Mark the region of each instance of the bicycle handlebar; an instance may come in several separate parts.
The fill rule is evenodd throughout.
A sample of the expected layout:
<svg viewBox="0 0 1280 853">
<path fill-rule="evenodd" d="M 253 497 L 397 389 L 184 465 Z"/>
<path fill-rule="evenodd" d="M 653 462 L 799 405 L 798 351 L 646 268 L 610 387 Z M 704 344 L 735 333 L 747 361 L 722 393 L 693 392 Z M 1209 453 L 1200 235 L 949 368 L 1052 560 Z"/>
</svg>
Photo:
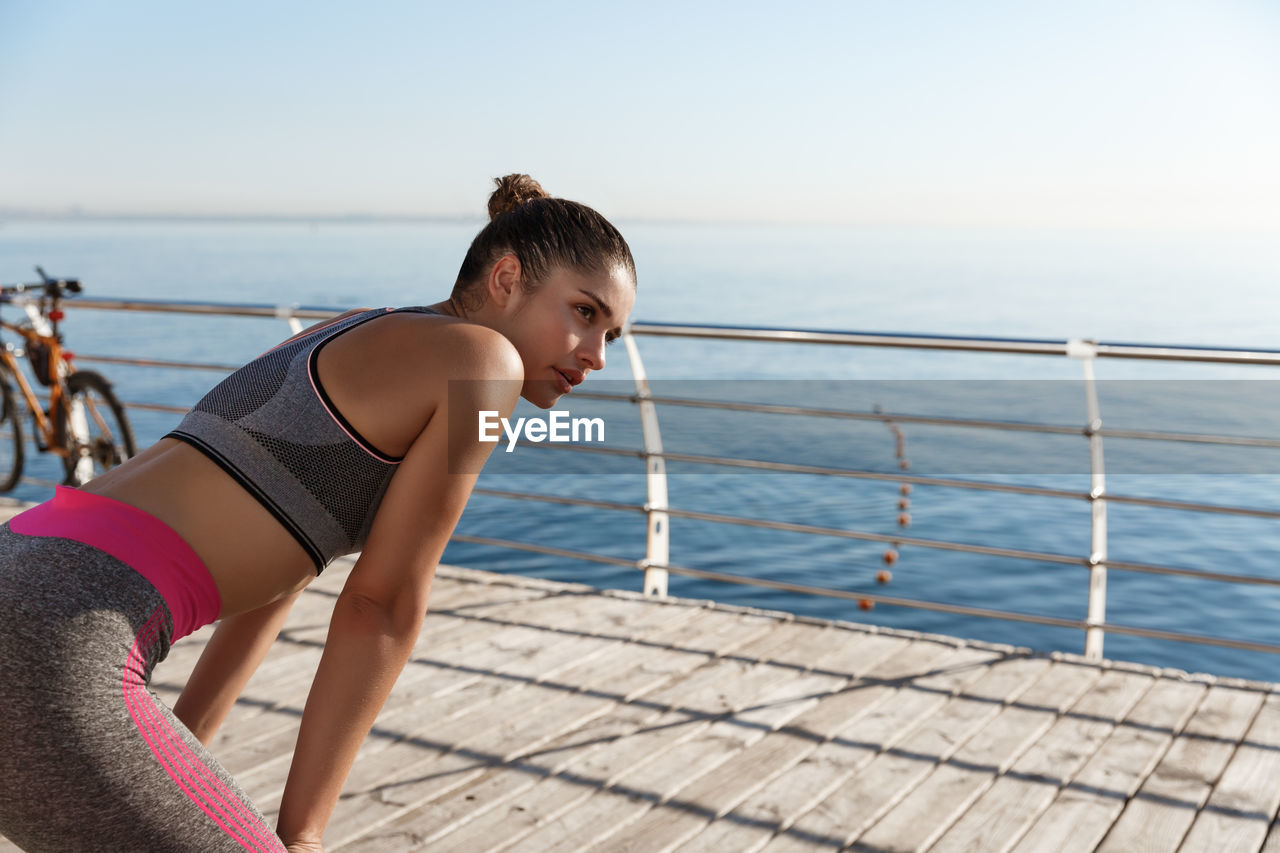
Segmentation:
<svg viewBox="0 0 1280 853">
<path fill-rule="evenodd" d="M 41 266 L 36 266 L 35 270 L 42 280 L 40 283 L 6 285 L 0 286 L 0 301 L 9 301 L 5 297 L 37 291 L 42 291 L 49 297 L 57 298 L 66 293 L 74 294 L 82 292 L 82 285 L 78 279 L 54 279 L 47 275 Z"/>
</svg>

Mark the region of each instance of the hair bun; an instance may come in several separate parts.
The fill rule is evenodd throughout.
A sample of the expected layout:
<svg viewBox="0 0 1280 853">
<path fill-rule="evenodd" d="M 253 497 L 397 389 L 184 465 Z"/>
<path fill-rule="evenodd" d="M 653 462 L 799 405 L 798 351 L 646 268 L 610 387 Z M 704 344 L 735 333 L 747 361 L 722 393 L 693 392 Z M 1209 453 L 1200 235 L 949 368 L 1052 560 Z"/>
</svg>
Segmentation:
<svg viewBox="0 0 1280 853">
<path fill-rule="evenodd" d="M 491 194 L 488 204 L 488 210 L 491 221 L 503 214 L 510 212 L 520 205 L 530 200 L 549 197 L 549 195 L 536 180 L 526 174 L 512 174 L 494 179 L 497 189 Z"/>
</svg>

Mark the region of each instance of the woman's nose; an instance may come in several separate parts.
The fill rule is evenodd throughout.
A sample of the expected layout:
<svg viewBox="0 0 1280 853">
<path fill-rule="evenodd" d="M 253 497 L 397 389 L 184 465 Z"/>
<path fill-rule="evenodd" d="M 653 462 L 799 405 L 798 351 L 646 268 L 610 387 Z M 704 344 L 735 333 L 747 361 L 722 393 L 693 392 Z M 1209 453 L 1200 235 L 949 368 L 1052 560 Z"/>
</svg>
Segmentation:
<svg viewBox="0 0 1280 853">
<path fill-rule="evenodd" d="M 585 366 L 592 370 L 602 370 L 606 363 L 604 334 L 584 339 L 579 350 L 579 356 Z"/>
</svg>

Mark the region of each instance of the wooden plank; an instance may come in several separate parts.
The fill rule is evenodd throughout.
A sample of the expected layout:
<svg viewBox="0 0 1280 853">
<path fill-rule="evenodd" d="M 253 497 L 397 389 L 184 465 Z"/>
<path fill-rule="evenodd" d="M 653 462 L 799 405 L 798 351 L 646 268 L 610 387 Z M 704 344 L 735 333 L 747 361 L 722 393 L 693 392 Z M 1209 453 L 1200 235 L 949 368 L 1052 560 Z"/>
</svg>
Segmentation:
<svg viewBox="0 0 1280 853">
<path fill-rule="evenodd" d="M 437 649 L 432 651 L 455 655 L 444 659 L 437 657 L 411 663 L 411 670 L 425 665 L 435 670 L 425 682 L 411 675 L 391 693 L 374 727 L 373 734 L 361 749 L 363 753 L 378 751 L 405 737 L 412 737 L 418 728 L 412 722 L 409 731 L 400 728 L 404 720 L 418 718 L 420 693 L 414 690 L 415 684 L 423 684 L 431 697 L 473 686 L 484 678 L 486 669 L 511 659 L 522 643 L 529 654 L 536 653 L 547 640 L 545 634 L 532 628 L 513 626 L 485 636 L 481 633 L 456 649 Z M 257 736 L 219 755 L 219 759 L 257 801 L 282 787 L 305 697 L 303 692 L 279 714 L 271 725 L 259 724 Z M 467 706 L 474 704 L 480 697 L 469 694 L 464 701 Z M 465 667 L 446 665 L 453 660 L 469 662 Z"/>
<path fill-rule="evenodd" d="M 1060 660 L 1053 662 L 1040 678 L 1016 700 L 1008 704 L 947 760 L 936 768 L 872 828 L 867 838 L 883 839 L 888 851 L 925 849 L 963 814 L 968 807 L 1033 743 L 1054 724 L 1055 720 L 1097 681 L 1101 673 L 1099 667 Z"/>
<path fill-rule="evenodd" d="M 429 651 L 416 655 L 390 696 L 360 754 L 365 757 L 406 739 L 411 747 L 422 746 L 416 732 L 431 722 L 421 719 L 424 702 L 434 710 L 432 721 L 446 716 L 441 708 L 447 704 L 450 715 L 456 715 L 505 691 L 526 686 L 532 679 L 502 671 L 520 658 L 516 648 L 534 657 L 563 643 L 606 642 L 560 633 L 549 634 L 520 624 L 486 633 L 484 624 L 479 624 L 465 642 L 458 642 L 456 633 L 430 646 Z M 278 726 L 222 760 L 264 811 L 270 812 L 282 791 L 303 700 L 301 696 L 281 715 Z M 607 618 L 611 605 L 584 609 L 581 619 Z M 678 611 L 667 614 L 652 611 L 661 617 L 681 616 Z M 364 763 L 358 758 L 353 775 Z M 555 669 L 546 669 L 543 675 L 552 676 Z"/>
<path fill-rule="evenodd" d="M 338 839 L 377 824 L 373 817 L 387 818 L 422 798 L 424 790 L 436 790 L 443 780 L 452 785 L 463 784 L 468 777 L 456 775 L 444 780 L 431 765 L 445 755 L 462 748 L 470 756 L 469 773 L 479 772 L 499 758 L 497 741 L 505 737 L 522 742 L 522 734 L 510 732 L 512 724 L 527 718 L 537 719 L 545 706 L 557 702 L 577 687 L 559 683 L 558 672 L 571 671 L 600 652 L 624 648 L 622 641 L 599 639 L 588 635 L 560 634 L 560 641 L 577 654 L 556 652 L 538 676 L 507 677 L 529 666 L 529 661 L 504 649 L 484 664 L 490 671 L 468 687 L 412 704 L 389 721 L 383 714 L 377 728 L 386 728 L 389 736 L 363 747 L 346 785 L 349 795 L 336 812 L 331 826 Z M 672 627 L 682 631 L 689 612 L 679 609 L 636 607 L 634 603 L 616 598 L 612 603 L 579 615 L 577 625 L 589 624 L 588 617 L 608 620 L 615 607 L 634 610 L 630 631 L 638 636 Z M 266 801 L 273 808 L 279 789 Z"/>
<path fill-rule="evenodd" d="M 534 751 L 569 727 L 605 712 L 619 701 L 641 690 L 657 687 L 681 668 L 686 671 L 697 665 L 697 659 L 682 653 L 679 665 L 666 664 L 666 671 L 657 671 L 646 665 L 648 659 L 661 655 L 669 660 L 671 653 L 663 654 L 666 650 L 647 649 L 640 665 L 636 667 L 634 644 L 615 643 L 601 653 L 579 656 L 570 668 L 557 670 L 553 679 L 539 678 L 524 694 L 524 712 L 506 719 L 486 739 L 485 749 L 498 761 L 508 761 L 521 754 Z M 594 695 L 587 696 L 585 702 L 573 700 L 584 690 L 591 690 Z M 676 628 L 684 631 L 683 620 Z"/>
<path fill-rule="evenodd" d="M 1048 666 L 1040 666 L 1027 673 L 1027 679 L 1015 677 L 1012 684 L 998 685 L 1002 700 L 991 708 L 976 708 L 969 704 L 941 703 L 937 712 L 926 717 L 924 725 L 880 755 L 761 848 L 768 851 L 784 851 L 808 849 L 814 846 L 840 848 L 865 829 L 935 769 L 943 758 L 936 754 L 939 747 L 951 753 L 956 741 L 948 731 L 952 724 L 940 714 L 945 710 L 960 710 L 962 714 L 957 724 L 972 734 L 1000 710 L 1010 691 L 1015 690 L 1020 696 Z M 980 719 L 970 722 L 965 710 L 980 713 Z"/>
<path fill-rule="evenodd" d="M 1127 853 L 1139 849 L 1155 853 L 1178 850 L 1200 807 L 1208 798 L 1214 784 L 1261 707 L 1264 694 L 1255 690 L 1213 685 L 1209 689 L 1192 719 L 1130 801 L 1098 848 L 1109 853 Z"/>
<path fill-rule="evenodd" d="M 323 650 L 323 635 L 317 640 L 307 636 L 295 636 L 292 641 L 296 648 L 295 654 L 284 655 L 273 650 L 270 657 L 247 684 L 235 706 L 212 743 L 211 748 L 215 753 L 224 755 L 241 743 L 264 736 L 276 728 L 265 718 L 274 713 L 296 713 L 300 710 L 308 692 Z M 428 619 L 420 639 L 456 642 L 469 635 L 480 636 L 487 628 L 482 625 L 448 617 L 437 619 Z M 428 669 L 411 662 L 401 677 L 405 682 L 432 674 Z"/>
<path fill-rule="evenodd" d="M 1280 818 L 1272 823 L 1265 842 L 1262 847 L 1260 853 L 1280 853 Z"/>
<path fill-rule="evenodd" d="M 355 828 L 358 835 L 377 829 L 368 839 L 356 841 L 351 849 L 378 849 L 379 845 L 394 846 L 396 842 L 388 840 L 402 833 L 399 826 L 378 830 L 376 825 L 396 816 L 388 812 L 381 821 L 371 822 L 367 805 L 358 816 L 360 826 Z M 721 657 L 695 671 L 700 677 L 695 679 L 694 702 L 699 694 L 708 699 L 717 696 L 721 689 L 712 678 L 707 678 L 708 673 L 723 675 L 741 668 L 741 664 Z M 431 784 L 428 779 L 427 784 L 411 783 L 407 792 L 421 804 L 449 791 Z M 744 638 L 759 635 L 762 626 L 776 627 L 776 620 L 762 622 L 758 619 L 740 620 Z M 468 785 L 486 785 L 487 768 L 499 761 L 498 756 L 490 753 L 484 766 L 478 766 Z M 671 702 L 659 700 L 645 703 L 641 718 L 646 719 L 662 713 L 662 709 L 669 707 Z M 504 791 L 505 796 L 525 787 L 537 777 L 518 773 L 514 777 L 517 784 L 510 790 Z M 331 849 L 346 849 L 351 837 L 342 835 L 340 825 L 334 833 L 339 840 Z M 405 802 L 403 789 L 397 799 L 404 807 L 396 814 L 408 811 L 415 803 Z M 428 809 L 423 815 L 428 818 L 439 818 L 438 809 Z M 619 741 L 609 746 L 628 745 L 631 741 Z M 719 642 L 723 642 L 724 632 L 718 628 L 714 632 L 722 638 Z"/>
<path fill-rule="evenodd" d="M 725 702 L 744 686 L 738 678 L 742 668 L 763 645 L 759 643 L 743 649 L 714 669 L 705 667 L 689 678 L 672 684 L 655 698 L 674 708 L 671 712 L 644 715 L 627 732 L 629 739 L 612 741 L 560 767 L 557 775 L 540 782 L 531 790 L 522 794 L 515 804 L 490 812 L 494 816 L 476 825 L 490 824 L 497 819 L 504 819 L 503 832 L 508 835 L 515 826 L 525 833 L 557 817 L 607 783 L 649 757 L 651 752 L 662 747 L 661 740 L 672 740 L 674 729 L 684 724 L 710 725 L 710 712 L 723 713 L 731 707 Z M 847 632 L 856 640 L 838 645 L 822 663 L 827 667 L 842 670 L 856 668 L 858 659 L 871 663 L 880 656 L 906 645 L 902 640 L 858 632 Z M 444 843 L 454 849 L 467 849 L 466 838 L 476 838 L 475 830 L 447 836 L 432 845 Z M 639 708 L 625 706 L 619 710 L 624 715 L 634 714 Z M 554 753 L 533 758 L 544 764 Z M 718 672 L 718 678 L 708 681 L 705 674 Z M 774 651 L 781 651 L 773 641 L 767 641 Z M 645 741 L 659 741 L 647 746 Z"/>
<path fill-rule="evenodd" d="M 540 825 L 556 818 L 584 795 L 581 786 L 599 783 L 579 771 L 575 758 L 590 744 L 610 741 L 629 730 L 616 724 L 620 719 L 612 716 L 597 720 L 586 728 L 565 738 L 563 746 L 556 745 L 541 755 L 526 756 L 521 765 L 536 764 L 538 769 L 546 768 L 549 776 L 534 786 L 462 823 L 443 836 L 428 836 L 432 851 L 455 851 L 462 853 L 485 849 L 497 839 L 515 840 L 527 834 Z M 899 638 L 841 629 L 847 636 L 814 671 L 854 674 L 859 669 L 869 668 L 889 654 L 905 647 L 907 642 Z M 805 720 L 817 731 L 832 725 L 833 715 L 829 713 L 820 717 L 809 711 Z M 857 693 L 838 692 L 837 697 L 851 696 Z M 553 759 L 561 760 L 559 766 L 551 765 Z"/>
<path fill-rule="evenodd" d="M 1266 697 L 1253 724 L 1228 764 L 1193 824 L 1181 848 L 1188 851 L 1251 850 L 1261 848 L 1280 802 L 1280 696 L 1272 693 Z"/>
<path fill-rule="evenodd" d="M 702 829 L 710 818 L 720 817 L 770 779 L 761 777 L 761 770 L 770 768 L 768 762 L 754 759 L 755 748 L 680 792 L 675 800 L 654 811 L 633 827 L 628 828 L 626 846 L 619 846 L 618 850 L 649 850 L 666 849 L 685 840 Z M 950 702 L 948 696 L 968 682 L 991 673 L 989 668 L 999 656 L 996 652 L 983 649 L 960 649 L 948 659 L 940 672 L 917 680 L 911 687 L 930 697 L 935 707 L 942 708 Z M 796 745 L 782 752 L 791 766 L 803 756 Z M 855 778 L 866 778 L 867 770 L 885 756 L 883 752 Z M 930 702 L 926 701 L 915 710 L 919 715 L 927 715 Z M 811 751 L 817 744 L 801 742 Z M 843 787 L 831 797 L 844 796 Z M 788 767 L 783 767 L 768 776 L 775 776 Z M 792 726 L 803 726 L 803 720 L 797 720 Z M 904 704 L 900 709 L 912 713 Z M 770 736 L 776 742 L 779 736 Z"/>
<path fill-rule="evenodd" d="M 707 819 L 721 814 L 765 780 L 760 775 L 779 754 L 787 761 L 801 758 L 794 735 L 788 739 L 792 742 L 775 748 L 771 744 L 756 748 L 783 724 L 803 727 L 802 713 L 818 703 L 818 696 L 833 692 L 844 684 L 846 680 L 829 674 L 808 674 L 785 679 L 753 696 L 748 707 L 738 709 L 730 718 L 717 722 L 681 747 L 679 761 L 650 764 L 628 778 L 627 789 L 642 792 L 662 804 L 627 827 L 625 834 L 616 834 L 594 846 L 601 851 L 632 851 L 664 848 L 696 832 Z M 817 635 L 813 649 L 799 642 L 789 646 L 799 659 L 818 662 L 823 667 L 823 646 L 829 643 L 825 635 Z M 811 742 L 798 744 L 811 748 Z"/>
<path fill-rule="evenodd" d="M 873 759 L 881 744 L 911 725 L 913 702 L 927 706 L 934 692 L 911 680 L 913 674 L 926 676 L 946 666 L 946 657 L 939 658 L 933 644 L 918 641 L 869 671 L 866 677 L 824 700 L 799 722 L 786 729 L 806 731 L 815 742 L 812 750 L 793 766 L 780 773 L 684 845 L 681 850 L 749 850 L 764 844 L 779 826 L 789 825 L 795 816 L 809 809 L 860 767 Z"/>
<path fill-rule="evenodd" d="M 943 853 L 954 851 L 1001 851 L 1009 849 L 1052 802 L 1058 791 L 1091 756 L 1113 730 L 1115 726 L 1151 687 L 1154 681 L 1150 674 L 1112 670 L 1105 671 L 1092 688 L 999 778 L 938 841 L 931 850 Z"/>
<path fill-rule="evenodd" d="M 456 713 L 451 721 L 438 722 L 440 715 L 431 711 L 435 703 L 425 703 L 418 715 L 429 728 L 424 737 L 405 738 L 371 760 L 369 752 L 359 759 L 348 783 L 348 795 L 339 806 L 330 825 L 330 838 L 360 835 L 423 799 L 428 799 L 464 784 L 498 760 L 496 741 L 511 735 L 512 722 L 529 717 L 537 721 L 546 717 L 538 703 L 561 698 L 573 685 L 544 685 L 532 680 L 522 693 L 507 689 L 473 712 Z M 638 610 L 649 614 L 649 618 L 630 616 L 631 633 L 645 634 L 643 629 L 667 626 L 686 620 L 692 610 L 673 608 L 667 612 L 641 602 Z M 684 654 L 691 666 L 702 658 Z M 621 607 L 636 607 L 635 602 L 620 602 Z"/>
<path fill-rule="evenodd" d="M 559 734 L 565 727 L 564 720 L 566 716 L 565 706 L 569 704 L 570 696 L 564 696 L 560 704 L 544 710 L 537 719 L 521 723 L 521 735 L 529 745 L 519 750 L 512 749 L 503 752 L 503 760 L 508 761 L 538 745 L 549 735 Z M 596 671 L 597 667 L 588 665 L 581 668 L 584 672 L 574 672 L 570 683 L 575 689 L 592 690 L 591 685 L 601 683 L 604 674 Z M 653 680 L 654 674 L 650 666 L 644 665 L 634 673 L 636 686 Z M 828 642 L 821 631 L 812 626 L 794 626 L 800 630 L 812 633 L 823 645 Z M 614 690 L 624 688 L 629 692 L 635 689 L 630 679 L 612 681 Z M 823 676 L 827 683 L 839 681 L 836 676 Z M 794 646 L 804 647 L 805 643 L 795 641 Z M 770 661 L 769 666 L 777 666 L 776 661 Z M 819 656 L 815 648 L 814 659 Z M 780 705 L 785 701 L 778 699 Z"/>
<path fill-rule="evenodd" d="M 745 725 L 733 716 L 717 720 L 720 715 L 731 715 L 747 706 L 760 692 L 794 675 L 794 670 L 772 666 L 765 659 L 751 664 L 751 653 L 744 650 L 745 661 L 736 656 L 733 663 L 741 669 L 721 689 L 711 703 L 684 704 L 631 738 L 631 746 L 612 762 L 611 772 L 595 774 L 604 784 L 570 811 L 518 842 L 513 849 L 569 849 L 637 817 L 657 798 L 662 798 L 662 786 L 668 783 L 673 769 L 695 775 L 705 772 L 707 765 L 723 760 L 724 752 L 714 748 L 722 738 L 731 750 L 759 739 L 768 730 L 766 725 Z M 776 632 L 759 641 L 761 659 L 786 643 Z M 678 747 L 680 759 L 660 761 Z"/>
<path fill-rule="evenodd" d="M 699 653 L 678 652 L 690 671 L 687 676 L 666 665 L 667 677 L 649 682 L 657 687 L 640 698 L 638 707 L 623 705 L 622 714 L 629 718 L 623 732 L 633 734 L 644 723 L 667 713 L 680 717 L 680 712 L 667 711 L 677 702 L 693 703 L 693 708 L 716 701 L 724 692 L 721 682 L 742 671 L 744 663 L 724 656 L 707 658 L 714 650 L 725 653 L 736 652 L 753 639 L 765 635 L 779 623 L 776 619 L 742 614 L 704 611 L 698 621 L 704 623 L 702 634 L 691 634 L 683 626 L 677 632 L 703 651 Z M 397 768 L 381 768 L 389 783 L 397 786 L 399 808 L 392 813 L 373 804 L 352 815 L 350 826 L 343 827 L 336 814 L 333 835 L 339 847 L 395 816 L 449 791 L 431 779 L 417 779 L 405 784 L 394 781 L 411 773 L 421 777 L 423 765 L 419 763 Z M 653 749 L 651 744 L 637 744 L 634 738 L 615 739 L 596 750 L 587 750 L 588 756 L 601 752 Z M 488 752 L 483 763 L 465 783 L 483 775 L 502 757 Z M 660 742 L 679 730 L 677 726 L 656 730 L 654 739 Z M 449 745 L 455 749 L 477 735 L 469 731 L 457 733 L 457 742 Z M 654 654 L 670 652 L 661 641 L 647 646 Z M 352 809 L 358 809 L 369 796 L 363 795 L 352 800 Z M 623 677 L 631 678 L 632 671 L 624 668 L 619 670 Z M 441 737 L 432 731 L 437 740 L 448 742 L 451 734 Z M 371 820 L 370 815 L 381 812 L 382 820 Z M 672 689 L 670 683 L 679 683 L 679 689 Z M 587 772 L 601 772 L 597 767 Z"/>
<path fill-rule="evenodd" d="M 583 796 L 583 786 L 597 783 L 574 771 L 575 758 L 593 749 L 600 748 L 635 730 L 645 719 L 628 720 L 626 715 L 615 715 L 599 719 L 551 744 L 539 753 L 527 756 L 514 767 L 496 769 L 490 778 L 500 778 L 531 771 L 538 774 L 530 778 L 543 779 L 529 790 L 522 789 L 508 801 L 503 797 L 493 797 L 488 790 L 480 792 L 471 788 L 449 796 L 466 811 L 457 815 L 454 825 L 444 827 L 426 837 L 432 839 L 431 849 L 468 851 L 482 848 L 486 838 L 511 836 L 513 830 L 531 830 L 541 817 L 558 811 L 565 803 L 575 801 Z M 440 825 L 436 814 L 426 821 L 416 814 L 396 824 L 421 829 Z M 628 706 L 627 710 L 639 715 L 644 710 L 638 706 Z M 476 809 L 473 797 L 481 801 L 486 809 Z M 467 803 L 459 802 L 465 795 Z M 565 775 L 553 775 L 561 770 Z"/>
<path fill-rule="evenodd" d="M 739 744 L 747 744 L 759 737 L 779 720 L 785 720 L 802 710 L 804 705 L 794 701 L 796 694 L 781 691 L 754 693 L 749 701 L 755 706 L 728 719 L 715 722 L 700 734 L 686 740 L 680 745 L 678 761 L 654 761 L 644 765 L 637 774 L 630 774 L 625 784 L 629 790 L 645 791 L 663 786 L 673 773 L 687 778 L 697 773 L 695 766 L 714 763 L 720 755 L 715 748 L 719 747 L 722 752 L 732 753 Z M 806 693 L 830 687 L 837 679 L 831 676 L 793 677 L 784 683 Z M 775 678 L 787 678 L 787 672 L 778 673 L 772 662 L 755 669 L 771 669 Z M 752 691 L 749 680 L 742 688 Z"/>
<path fill-rule="evenodd" d="M 1063 853 L 1092 851 L 1107 833 L 1129 799 L 1160 760 L 1193 713 L 1207 690 L 1207 685 L 1164 678 L 1159 680 L 1032 827 L 1015 849 L 1015 853 Z"/>
<path fill-rule="evenodd" d="M 836 838 L 845 845 L 861 834 L 906 795 L 1002 709 L 1006 703 L 1016 700 L 1049 668 L 1048 659 L 1017 655 L 992 662 L 977 681 L 939 705 L 938 710 L 900 742 L 888 748 L 830 795 L 802 821 L 802 831 L 815 836 Z"/>
<path fill-rule="evenodd" d="M 211 749 L 234 772 L 248 772 L 253 769 L 252 757 L 243 760 L 232 752 L 239 746 L 262 739 L 295 726 L 321 654 L 328 622 L 317 632 L 295 632 L 293 638 L 301 653 L 280 656 L 275 650 L 247 685 L 240 699 L 211 745 Z M 430 614 L 417 641 L 418 648 L 432 649 L 441 646 L 451 646 L 470 641 L 482 646 L 494 635 L 494 629 L 483 622 L 441 614 Z M 407 697 L 408 686 L 419 679 L 439 675 L 438 669 L 420 655 L 415 655 L 408 663 L 397 686 L 401 696 Z M 438 679 L 432 689 L 439 690 L 442 686 Z M 512 606 L 504 602 L 501 607 Z"/>
</svg>

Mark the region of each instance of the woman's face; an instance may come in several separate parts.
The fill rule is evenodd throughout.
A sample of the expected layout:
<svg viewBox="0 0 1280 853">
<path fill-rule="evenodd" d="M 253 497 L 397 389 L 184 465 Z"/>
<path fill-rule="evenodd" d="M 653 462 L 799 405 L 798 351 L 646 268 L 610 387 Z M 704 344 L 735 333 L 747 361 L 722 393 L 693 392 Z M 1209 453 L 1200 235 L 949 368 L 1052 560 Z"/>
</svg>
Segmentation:
<svg viewBox="0 0 1280 853">
<path fill-rule="evenodd" d="M 605 273 L 586 274 L 562 268 L 553 269 L 532 294 L 521 293 L 513 303 L 510 325 L 504 332 L 516 347 L 523 361 L 525 376 L 521 396 L 540 408 L 550 408 L 591 372 L 605 368 L 605 346 L 616 339 L 634 306 L 635 286 L 625 268 L 618 266 Z"/>
</svg>

